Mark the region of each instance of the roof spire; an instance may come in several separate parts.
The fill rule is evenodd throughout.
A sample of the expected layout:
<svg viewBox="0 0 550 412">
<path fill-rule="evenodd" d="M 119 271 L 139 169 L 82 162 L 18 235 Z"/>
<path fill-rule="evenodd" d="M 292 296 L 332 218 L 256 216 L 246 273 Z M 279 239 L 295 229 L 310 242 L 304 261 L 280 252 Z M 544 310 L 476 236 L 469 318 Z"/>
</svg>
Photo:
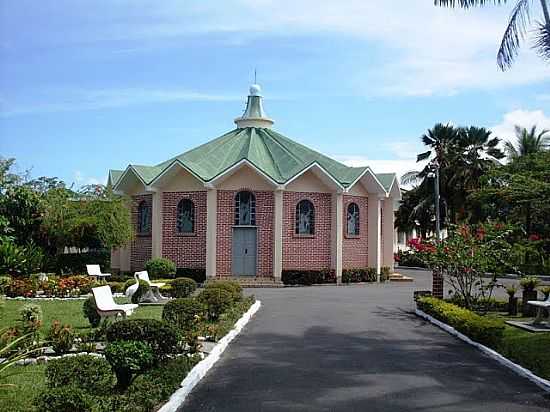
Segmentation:
<svg viewBox="0 0 550 412">
<path fill-rule="evenodd" d="M 263 128 L 271 128 L 274 123 L 272 119 L 268 118 L 263 108 L 262 101 L 263 97 L 261 94 L 261 87 L 255 83 L 250 86 L 246 108 L 244 114 L 240 117 L 235 119 L 238 128 L 254 127 Z M 256 69 L 255 71 L 255 81 L 256 79 Z"/>
</svg>

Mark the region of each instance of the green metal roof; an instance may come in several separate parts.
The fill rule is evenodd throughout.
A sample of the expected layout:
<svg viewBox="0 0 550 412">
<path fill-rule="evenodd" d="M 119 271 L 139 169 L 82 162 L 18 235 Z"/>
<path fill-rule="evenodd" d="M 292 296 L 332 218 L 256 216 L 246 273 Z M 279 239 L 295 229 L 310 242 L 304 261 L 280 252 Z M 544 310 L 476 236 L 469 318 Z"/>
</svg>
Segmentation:
<svg viewBox="0 0 550 412">
<path fill-rule="evenodd" d="M 397 177 L 398 176 L 394 173 L 383 173 L 379 174 L 376 174 L 376 176 L 380 182 L 387 192 L 390 190 L 393 182 Z"/>
<path fill-rule="evenodd" d="M 344 187 L 348 186 L 356 180 L 368 167 L 349 167 L 324 155 L 306 147 L 268 128 L 245 127 L 235 129 L 209 142 L 155 166 L 132 165 L 130 166 L 146 184 L 150 184 L 155 178 L 176 161 L 180 162 L 203 181 L 208 182 L 243 160 L 247 160 L 277 183 L 283 184 L 312 164 L 317 163 L 331 176 Z M 395 174 L 378 174 L 378 178 L 388 191 Z M 111 170 L 111 175 L 118 183 L 123 171 Z"/>
</svg>

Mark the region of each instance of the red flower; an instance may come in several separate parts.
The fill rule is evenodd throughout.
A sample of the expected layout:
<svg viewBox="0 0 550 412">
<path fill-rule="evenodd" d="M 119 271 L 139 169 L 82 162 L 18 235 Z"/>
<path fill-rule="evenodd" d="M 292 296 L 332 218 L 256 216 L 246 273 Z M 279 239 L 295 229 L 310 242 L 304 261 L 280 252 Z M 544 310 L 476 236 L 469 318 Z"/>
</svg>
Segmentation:
<svg viewBox="0 0 550 412">
<path fill-rule="evenodd" d="M 531 241 L 537 241 L 541 239 L 540 235 L 536 234 L 531 234 L 528 239 Z"/>
</svg>

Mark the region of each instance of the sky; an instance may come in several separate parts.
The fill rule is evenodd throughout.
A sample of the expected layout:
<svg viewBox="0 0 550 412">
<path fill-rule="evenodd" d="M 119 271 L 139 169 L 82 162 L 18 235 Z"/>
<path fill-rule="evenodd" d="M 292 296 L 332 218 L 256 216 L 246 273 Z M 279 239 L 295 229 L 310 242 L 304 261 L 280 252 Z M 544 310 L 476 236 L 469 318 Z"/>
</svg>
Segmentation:
<svg viewBox="0 0 550 412">
<path fill-rule="evenodd" d="M 550 128 L 550 68 L 531 51 L 529 34 L 512 69 L 503 73 L 496 66 L 496 52 L 513 5 L 465 10 L 434 7 L 432 0 L 388 0 L 381 2 L 358 0 L 226 0 L 222 1 L 130 0 L 0 0 L 0 157 L 16 158 L 19 171 L 30 170 L 33 176 L 56 176 L 75 186 L 106 182 L 108 169 L 123 169 L 129 164 L 154 165 L 208 141 L 234 128 L 233 119 L 243 113 L 249 86 L 254 80 L 254 69 L 264 94 L 264 106 L 278 132 L 353 166 L 368 165 L 376 172 L 398 172 L 418 169 L 414 156 L 423 150 L 419 137 L 437 122 L 488 127 L 500 138 L 512 139 L 514 124 Z M 534 22 L 543 17 L 536 1 L 531 10 Z"/>
</svg>

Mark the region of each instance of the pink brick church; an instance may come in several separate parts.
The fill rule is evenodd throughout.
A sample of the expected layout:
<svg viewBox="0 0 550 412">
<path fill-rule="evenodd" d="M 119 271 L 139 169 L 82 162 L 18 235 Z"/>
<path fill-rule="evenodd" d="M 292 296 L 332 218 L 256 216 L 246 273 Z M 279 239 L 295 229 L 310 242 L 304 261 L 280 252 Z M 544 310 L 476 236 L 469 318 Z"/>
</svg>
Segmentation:
<svg viewBox="0 0 550 412">
<path fill-rule="evenodd" d="M 116 191 L 130 196 L 133 200 L 132 214 L 136 232 L 134 241 L 128 247 L 112 251 L 112 267 L 125 271 L 141 270 L 148 258 L 165 257 L 174 261 L 179 269 L 203 269 L 208 277 L 245 276 L 280 280 L 283 272 L 293 270 L 332 270 L 339 282 L 343 269 L 376 268 L 379 274 L 381 266 L 393 267 L 394 233 L 394 209 L 400 198 L 400 190 L 395 174 L 376 174 L 368 167 L 349 167 L 304 146 L 273 130 L 273 122 L 264 112 L 260 87 L 252 85 L 244 115 L 234 120 L 237 128 L 209 142 L 155 166 L 130 165 L 124 170 L 110 170 L 108 183 Z"/>
</svg>

